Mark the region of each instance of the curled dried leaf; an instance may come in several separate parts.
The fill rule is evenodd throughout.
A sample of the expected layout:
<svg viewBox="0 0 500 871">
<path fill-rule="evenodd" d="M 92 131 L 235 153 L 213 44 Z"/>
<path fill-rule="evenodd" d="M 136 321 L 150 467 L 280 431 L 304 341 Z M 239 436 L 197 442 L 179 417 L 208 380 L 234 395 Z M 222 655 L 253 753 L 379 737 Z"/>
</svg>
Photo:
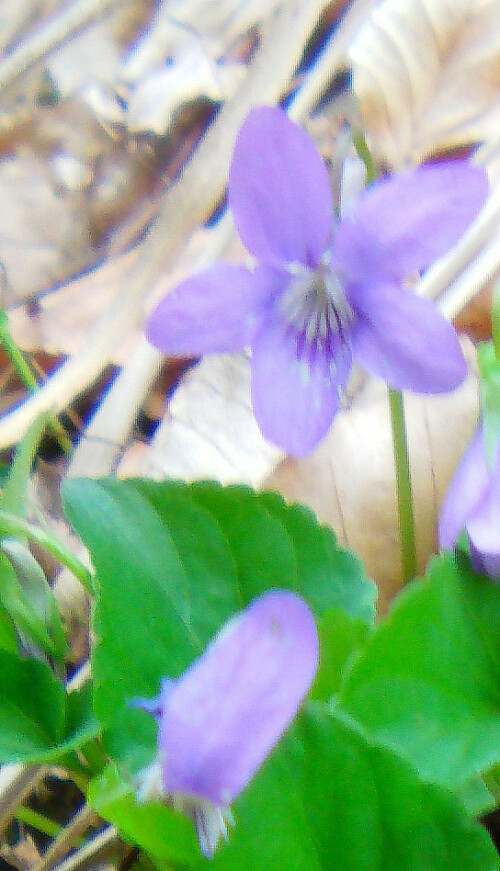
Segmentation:
<svg viewBox="0 0 500 871">
<path fill-rule="evenodd" d="M 360 102 L 363 122 L 376 156 L 394 167 L 421 162 L 429 154 L 487 139 L 497 130 L 500 118 L 500 35 L 498 27 L 499 0 L 419 0 L 403 3 L 399 0 L 385 0 L 374 11 L 350 47 L 350 56 L 353 67 L 353 85 Z"/>
</svg>

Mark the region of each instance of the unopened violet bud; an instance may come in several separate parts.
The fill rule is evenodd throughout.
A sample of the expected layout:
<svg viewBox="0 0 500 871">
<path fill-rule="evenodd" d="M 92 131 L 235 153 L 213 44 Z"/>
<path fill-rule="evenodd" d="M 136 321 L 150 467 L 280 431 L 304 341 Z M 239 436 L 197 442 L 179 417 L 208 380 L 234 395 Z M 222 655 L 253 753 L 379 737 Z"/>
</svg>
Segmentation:
<svg viewBox="0 0 500 871">
<path fill-rule="evenodd" d="M 300 597 L 290 591 L 271 591 L 254 600 L 248 608 L 225 625 L 202 654 L 179 679 L 163 681 L 159 697 L 155 700 L 135 703 L 156 717 L 158 723 L 158 761 L 144 775 L 139 797 L 148 798 L 159 795 L 176 810 L 188 816 L 194 823 L 202 852 L 210 858 L 222 836 L 227 839 L 227 826 L 233 822 L 230 806 L 249 782 L 294 718 L 313 681 L 318 665 L 318 637 L 312 612 Z"/>
<path fill-rule="evenodd" d="M 440 517 L 438 534 L 440 547 L 444 549 L 450 549 L 454 547 L 461 532 L 465 530 L 469 542 L 471 559 L 474 569 L 496 581 L 500 581 L 500 441 L 490 464 L 487 459 L 483 429 L 480 425 L 457 469 L 447 494 Z"/>
</svg>

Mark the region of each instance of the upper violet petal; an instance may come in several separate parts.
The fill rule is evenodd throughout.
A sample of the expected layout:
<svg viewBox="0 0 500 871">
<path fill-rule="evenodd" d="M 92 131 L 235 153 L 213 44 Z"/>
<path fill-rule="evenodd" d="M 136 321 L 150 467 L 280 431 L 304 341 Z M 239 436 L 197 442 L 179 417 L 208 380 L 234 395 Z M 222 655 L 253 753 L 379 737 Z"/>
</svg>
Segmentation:
<svg viewBox="0 0 500 871">
<path fill-rule="evenodd" d="M 360 363 L 371 373 L 385 380 L 389 386 L 399 389 L 407 389 L 426 394 L 436 394 L 453 390 L 463 382 L 467 372 L 466 365 L 455 330 L 439 311 L 433 302 L 394 285 L 387 284 L 351 288 L 349 294 L 350 300 L 358 316 L 352 329 L 353 353 Z"/>
<path fill-rule="evenodd" d="M 165 296 L 150 316 L 146 330 L 147 338 L 153 345 L 171 356 L 197 356 L 207 353 L 227 352 L 240 350 L 249 343 L 262 309 L 272 290 L 262 273 L 253 273 L 246 269 L 221 262 L 181 283 Z"/>
<path fill-rule="evenodd" d="M 477 430 L 458 466 L 449 488 L 440 514 L 438 528 L 438 541 L 441 549 L 453 549 L 462 531 L 466 526 L 468 519 L 473 513 L 483 498 L 489 485 L 489 471 L 487 466 L 482 427 L 480 425 Z"/>
<path fill-rule="evenodd" d="M 292 328 L 287 329 L 277 318 L 269 317 L 255 335 L 252 344 L 252 404 L 257 421 L 264 436 L 292 456 L 301 457 L 313 450 L 327 433 L 340 404 L 342 393 L 350 371 L 352 359 L 349 350 L 339 344 L 338 358 L 333 362 L 321 353 L 311 354 L 310 350 L 305 349 L 303 354 L 298 353 L 298 339 Z"/>
<path fill-rule="evenodd" d="M 488 196 L 488 177 L 483 169 L 462 161 L 457 161 L 418 168 L 378 182 L 361 196 L 350 217 L 340 225 L 334 245 L 333 263 L 353 281 L 399 279 L 412 272 L 426 267 L 449 250 L 460 238 L 478 213 Z"/>
<path fill-rule="evenodd" d="M 224 627 L 204 653 L 176 683 L 168 698 L 159 729 L 159 746 L 163 764 L 163 784 L 166 792 L 192 795 L 226 808 L 247 784 L 291 722 L 313 681 L 318 663 L 318 638 L 313 616 L 303 599 L 288 591 L 271 591 L 260 596 L 243 612 Z"/>
<path fill-rule="evenodd" d="M 240 237 L 250 252 L 264 263 L 278 265 L 297 261 L 313 269 L 317 266 L 326 247 L 333 220 L 333 206 L 328 173 L 315 145 L 306 132 L 291 121 L 282 109 L 263 107 L 251 111 L 242 126 L 237 138 L 229 178 L 229 202 Z"/>
</svg>

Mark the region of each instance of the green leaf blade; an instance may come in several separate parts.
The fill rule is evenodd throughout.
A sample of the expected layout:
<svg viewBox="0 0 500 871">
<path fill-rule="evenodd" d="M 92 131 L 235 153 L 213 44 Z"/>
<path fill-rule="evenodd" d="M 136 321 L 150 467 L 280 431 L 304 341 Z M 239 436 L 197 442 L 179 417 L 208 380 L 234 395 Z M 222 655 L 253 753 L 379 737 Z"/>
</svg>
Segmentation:
<svg viewBox="0 0 500 871">
<path fill-rule="evenodd" d="M 378 738 L 388 742 L 413 762 L 423 777 L 457 788 L 480 771 L 485 771 L 500 760 L 500 588 L 462 567 L 448 554 L 432 562 L 427 580 L 415 584 L 402 595 L 386 621 L 376 631 L 351 670 L 342 693 L 342 702 L 346 709 Z"/>
</svg>

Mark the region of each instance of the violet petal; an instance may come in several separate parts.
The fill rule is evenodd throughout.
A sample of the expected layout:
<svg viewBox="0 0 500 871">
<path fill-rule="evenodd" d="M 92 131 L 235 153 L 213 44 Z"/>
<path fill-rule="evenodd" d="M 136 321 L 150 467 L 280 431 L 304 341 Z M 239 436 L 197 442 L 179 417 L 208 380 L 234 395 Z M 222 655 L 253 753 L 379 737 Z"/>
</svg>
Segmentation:
<svg viewBox="0 0 500 871">
<path fill-rule="evenodd" d="M 265 107 L 252 110 L 247 117 L 237 137 L 229 178 L 229 202 L 240 237 L 250 252 L 264 263 L 279 265 L 296 261 L 312 268 L 317 266 L 325 249 L 333 220 L 333 207 L 328 173 L 315 145 L 306 132 L 289 120 L 285 112 L 278 108 Z"/>
<path fill-rule="evenodd" d="M 163 785 L 166 792 L 192 795 L 226 808 L 247 784 L 293 719 L 314 678 L 318 662 L 318 638 L 313 616 L 303 599 L 288 591 L 271 591 L 258 598 L 242 614 L 227 623 L 205 652 L 177 682 L 168 697 L 159 730 L 159 748 L 163 763 Z"/>
<path fill-rule="evenodd" d="M 489 482 L 489 472 L 486 460 L 482 427 L 478 427 L 474 436 L 459 464 L 448 490 L 440 515 L 438 529 L 438 541 L 441 549 L 453 549 L 461 532 L 465 527 L 468 519 L 484 496 Z"/>
<path fill-rule="evenodd" d="M 488 576 L 490 579 L 498 582 L 500 579 L 500 553 L 489 554 L 483 553 L 479 554 L 475 549 L 469 538 L 471 554 L 471 562 L 474 569 L 479 573 Z"/>
<path fill-rule="evenodd" d="M 464 162 L 459 161 L 422 167 L 378 182 L 364 193 L 349 218 L 341 224 L 335 241 L 332 261 L 352 280 L 358 282 L 399 278 L 426 267 L 449 250 L 459 239 L 479 212 L 488 194 L 488 178 L 484 170 Z"/>
<path fill-rule="evenodd" d="M 394 285 L 385 284 L 350 289 L 350 301 L 359 316 L 353 327 L 353 353 L 357 360 L 370 372 L 386 381 L 389 386 L 399 389 L 408 389 L 422 393 L 434 394 L 451 391 L 459 386 L 466 376 L 467 368 L 455 330 L 439 311 L 434 303 Z"/>
<path fill-rule="evenodd" d="M 288 330 L 276 317 L 269 317 L 254 337 L 252 348 L 252 404 L 257 421 L 264 436 L 292 456 L 301 457 L 313 450 L 327 433 L 338 409 L 351 366 L 352 359 L 348 348 L 339 346 L 338 358 L 331 363 L 326 355 L 305 349 L 298 357 L 298 340 L 292 328 Z"/>
<path fill-rule="evenodd" d="M 499 578 L 500 574 L 497 569 L 500 564 L 500 463 L 497 463 L 496 467 L 490 474 L 488 485 L 482 492 L 481 497 L 474 510 L 467 520 L 467 533 L 474 548 L 481 557 L 486 573 L 492 577 Z"/>
<path fill-rule="evenodd" d="M 265 278 L 261 273 L 253 273 L 244 268 L 222 263 L 217 263 L 210 268 L 188 279 L 180 284 L 164 297 L 150 317 L 147 326 L 147 337 L 152 344 L 170 356 L 196 356 L 206 353 L 220 353 L 240 350 L 250 342 L 252 332 L 259 319 L 262 305 L 267 300 L 270 290 Z"/>
</svg>

